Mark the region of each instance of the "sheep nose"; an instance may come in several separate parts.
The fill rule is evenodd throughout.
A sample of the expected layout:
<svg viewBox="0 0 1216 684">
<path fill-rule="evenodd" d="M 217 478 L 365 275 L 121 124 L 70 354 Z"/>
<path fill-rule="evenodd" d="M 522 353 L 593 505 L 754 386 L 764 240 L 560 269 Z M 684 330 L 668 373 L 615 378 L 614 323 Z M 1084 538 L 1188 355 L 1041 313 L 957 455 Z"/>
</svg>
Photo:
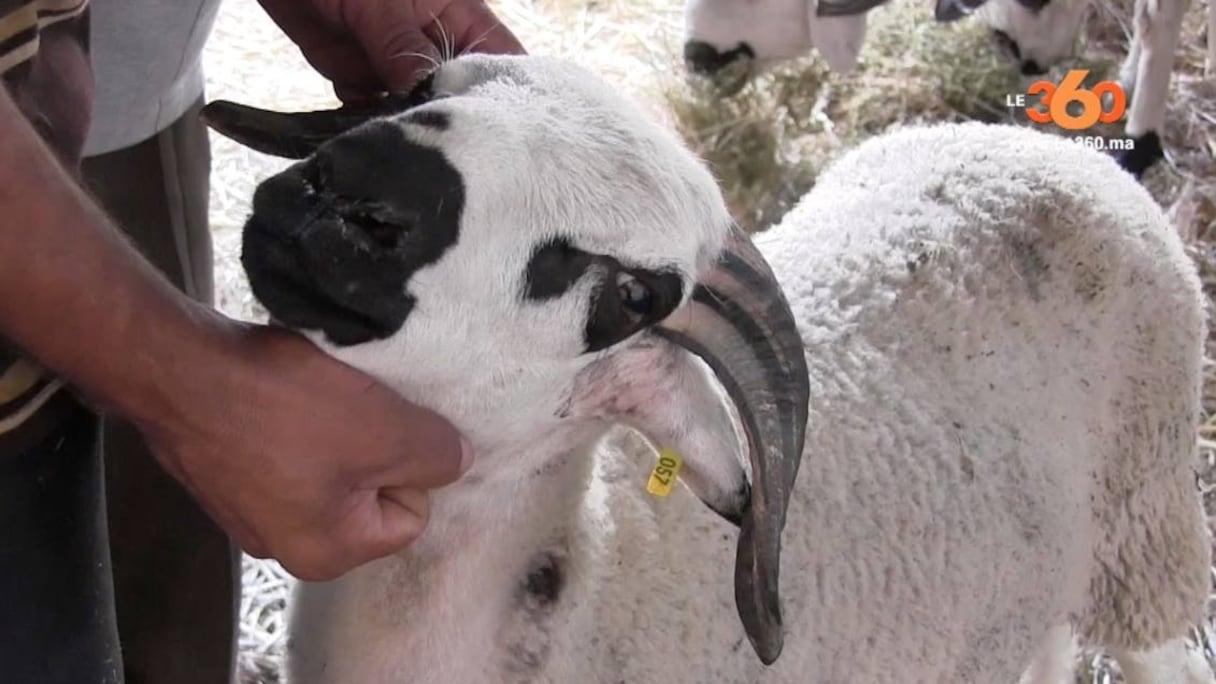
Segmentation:
<svg viewBox="0 0 1216 684">
<path fill-rule="evenodd" d="M 1021 74 L 1025 76 L 1034 76 L 1048 73 L 1048 70 L 1040 65 L 1037 61 L 1030 59 L 1032 60 L 1026 60 L 1021 63 Z"/>
<path fill-rule="evenodd" d="M 697 40 L 690 40 L 685 43 L 683 51 L 685 63 L 691 72 L 704 75 L 711 75 L 725 65 L 720 52 L 710 44 Z"/>
</svg>

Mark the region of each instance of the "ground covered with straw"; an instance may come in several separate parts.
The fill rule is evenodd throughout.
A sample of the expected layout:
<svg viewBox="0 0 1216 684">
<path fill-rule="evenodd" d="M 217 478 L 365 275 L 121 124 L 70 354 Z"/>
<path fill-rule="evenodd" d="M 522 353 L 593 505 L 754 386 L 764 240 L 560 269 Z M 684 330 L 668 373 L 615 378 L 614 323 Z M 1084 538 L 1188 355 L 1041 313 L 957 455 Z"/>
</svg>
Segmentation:
<svg viewBox="0 0 1216 684">
<path fill-rule="evenodd" d="M 681 17 L 680 0 L 498 0 L 490 2 L 533 53 L 571 57 L 591 67 L 617 86 L 639 98 L 678 132 L 712 166 L 740 223 L 753 232 L 768 227 L 814 184 L 817 174 L 841 152 L 869 136 L 912 123 L 969 120 L 1025 122 L 1022 115 L 1005 107 L 1005 95 L 1024 92 L 1028 82 L 999 57 L 986 31 L 974 22 L 934 25 L 929 0 L 897 0 L 873 12 L 859 70 L 848 76 L 833 75 L 814 55 L 780 67 L 725 99 L 706 84 L 685 80 L 678 60 Z M 1150 171 L 1144 180 L 1188 242 L 1209 293 L 1209 310 L 1216 292 L 1216 80 L 1205 61 L 1204 0 L 1193 0 L 1174 76 L 1166 135 L 1167 161 Z M 332 93 L 252 0 L 226 0 L 205 55 L 209 94 L 278 110 L 334 106 Z M 264 320 L 265 314 L 253 299 L 239 266 L 239 234 L 255 184 L 284 166 L 285 162 L 251 152 L 213 134 L 212 222 L 216 245 L 218 305 L 227 313 L 248 320 Z M 292 580 L 275 562 L 246 559 L 240 645 L 242 684 L 276 684 L 284 643 L 284 610 Z M 1077 66 L 1093 70 L 1090 81 L 1115 77 L 1130 31 L 1131 0 L 1096 0 L 1075 60 L 1053 71 Z M 1201 430 L 1201 482 L 1211 511 L 1216 511 L 1216 366 L 1210 364 L 1204 391 L 1205 424 Z M 1098 653 L 1083 653 L 1077 684 L 1109 684 L 1122 681 L 1116 667 Z M 1194 635 L 1212 661 L 1216 609 Z M 1118 136 L 1117 124 L 1105 133 Z"/>
</svg>

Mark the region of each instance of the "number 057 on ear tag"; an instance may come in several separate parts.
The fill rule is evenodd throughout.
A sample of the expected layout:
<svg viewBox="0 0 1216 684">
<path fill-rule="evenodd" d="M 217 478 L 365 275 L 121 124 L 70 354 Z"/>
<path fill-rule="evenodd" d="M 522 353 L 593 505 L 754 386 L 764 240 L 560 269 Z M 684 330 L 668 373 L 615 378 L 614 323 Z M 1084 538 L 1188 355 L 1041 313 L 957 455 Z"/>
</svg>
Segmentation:
<svg viewBox="0 0 1216 684">
<path fill-rule="evenodd" d="M 658 460 L 649 478 L 646 489 L 648 493 L 661 498 L 667 497 L 674 486 L 677 477 L 682 467 L 682 459 L 676 452 L 670 449 L 665 448 L 660 451 Z"/>
</svg>

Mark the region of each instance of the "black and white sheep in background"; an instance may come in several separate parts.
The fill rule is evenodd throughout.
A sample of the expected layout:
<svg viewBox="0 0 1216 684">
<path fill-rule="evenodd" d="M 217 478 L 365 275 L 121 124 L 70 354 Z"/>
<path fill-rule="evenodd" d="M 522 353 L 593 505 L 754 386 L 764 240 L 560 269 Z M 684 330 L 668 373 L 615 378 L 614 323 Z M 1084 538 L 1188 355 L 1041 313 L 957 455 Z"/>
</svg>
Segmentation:
<svg viewBox="0 0 1216 684">
<path fill-rule="evenodd" d="M 689 72 L 716 78 L 726 95 L 736 91 L 757 73 L 775 64 L 807 55 L 814 49 L 833 71 L 848 74 L 855 69 L 866 31 L 867 13 L 887 0 L 760 0 L 685 0 L 683 58 Z"/>
<path fill-rule="evenodd" d="M 276 320 L 453 421 L 475 445 L 479 460 L 461 481 L 432 494 L 430 527 L 412 547 L 328 583 L 300 583 L 292 603 L 288 656 L 290 684 L 877 683 L 1060 684 L 1069 668 L 1072 637 L 1111 649 L 1131 684 L 1212 684 L 1212 673 L 1182 637 L 1202 617 L 1211 551 L 1194 474 L 1204 321 L 1199 279 L 1151 196 L 1106 156 L 1052 136 L 1013 127 L 974 124 L 915 129 L 870 140 L 836 162 L 781 224 L 751 239 L 735 229 L 711 173 L 669 132 L 577 65 L 549 58 L 466 55 L 443 64 L 418 90 L 374 110 L 284 114 L 213 102 L 205 112 L 213 127 L 258 150 L 302 160 L 259 185 L 245 232 L 243 261 L 255 293 Z M 652 444 L 683 455 L 682 483 L 662 499 L 644 491 L 656 456 Z"/>
<path fill-rule="evenodd" d="M 761 68 L 818 51 L 835 72 L 852 72 L 864 38 L 867 12 L 887 0 L 686 0 L 684 59 L 691 72 L 702 74 L 728 73 L 735 88 Z M 1182 25 L 1190 0 L 1135 0 L 1134 34 L 1118 79 L 1129 100 L 1125 133 L 1133 140 L 1132 147 L 1114 152 L 1121 166 L 1138 177 L 1164 156 L 1160 135 L 1164 127 L 1169 85 Z M 972 14 L 992 28 L 996 40 L 1026 75 L 1040 74 L 1071 56 L 1091 0 L 936 0 L 934 15 L 937 22 L 950 22 Z M 1216 31 L 1216 0 L 1209 0 L 1209 23 Z"/>
<path fill-rule="evenodd" d="M 1118 80 L 1128 99 L 1125 134 L 1132 139 L 1132 149 L 1120 149 L 1114 153 L 1124 168 L 1138 177 L 1163 157 L 1161 135 L 1164 130 L 1170 83 L 1183 22 L 1191 0 L 1135 0 L 1133 15 L 1133 33 L 1127 55 L 1120 69 Z M 975 16 L 992 28 L 998 41 L 1009 55 L 1020 63 L 1024 74 L 1038 74 L 1071 57 L 1089 5 L 1089 0 L 980 0 Z M 940 0 L 937 13 L 939 20 L 958 18 L 968 11 L 967 0 Z M 1208 37 L 1209 43 L 1216 42 L 1216 38 Z M 1216 0 L 1208 0 L 1210 9 Z"/>
</svg>

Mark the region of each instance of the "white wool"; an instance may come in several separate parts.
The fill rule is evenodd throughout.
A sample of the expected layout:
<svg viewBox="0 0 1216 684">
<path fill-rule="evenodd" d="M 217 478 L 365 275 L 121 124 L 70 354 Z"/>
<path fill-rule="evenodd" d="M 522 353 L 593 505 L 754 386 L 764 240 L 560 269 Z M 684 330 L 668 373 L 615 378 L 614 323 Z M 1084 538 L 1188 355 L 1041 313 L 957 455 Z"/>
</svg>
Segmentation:
<svg viewBox="0 0 1216 684">
<path fill-rule="evenodd" d="M 910 130 L 870 140 L 837 162 L 781 224 L 755 238 L 791 302 L 805 345 L 811 388 L 807 444 L 785 528 L 781 580 L 786 636 L 781 659 L 765 668 L 747 643 L 732 597 L 737 531 L 682 487 L 660 500 L 643 491 L 655 453 L 635 432 L 607 427 L 617 409 L 680 413 L 708 450 L 741 448 L 724 406 L 704 407 L 706 371 L 674 348 L 636 337 L 593 357 L 558 361 L 583 323 L 578 291 L 551 305 L 519 308 L 510 297 L 529 245 L 556 225 L 624 258 L 703 269 L 725 232 L 723 199 L 690 154 L 589 76 L 549 60 L 467 57 L 440 67 L 436 90 L 451 91 L 452 130 L 430 136 L 466 179 L 469 198 L 458 245 L 408 283 L 419 305 L 396 338 L 328 351 L 447 415 L 473 440 L 480 459 L 465 479 L 434 494 L 432 524 L 414 546 L 329 583 L 301 583 L 294 601 L 288 657 L 291 684 L 665 683 L 1015 682 L 1021 673 L 1057 671 L 1061 624 L 1143 666 L 1148 681 L 1212 682 L 1193 657 L 1177 657 L 1185 630 L 1200 618 L 1208 583 L 1209 541 L 1194 480 L 1201 357 L 1205 324 L 1198 278 L 1178 239 L 1149 195 L 1107 157 L 1054 137 L 1014 128 L 969 124 Z M 558 599 L 543 606 L 520 585 L 546 553 L 561 567 Z M 623 136 L 610 161 L 598 141 L 605 135 Z"/>
</svg>

